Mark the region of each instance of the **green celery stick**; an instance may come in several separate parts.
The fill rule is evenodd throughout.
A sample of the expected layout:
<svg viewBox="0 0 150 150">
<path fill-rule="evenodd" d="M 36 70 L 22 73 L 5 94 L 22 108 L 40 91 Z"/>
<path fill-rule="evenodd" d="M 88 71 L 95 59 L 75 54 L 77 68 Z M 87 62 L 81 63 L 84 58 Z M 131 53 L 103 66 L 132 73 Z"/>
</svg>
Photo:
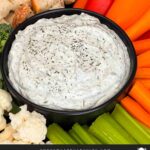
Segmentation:
<svg viewBox="0 0 150 150">
<path fill-rule="evenodd" d="M 69 133 L 72 138 L 79 144 L 84 144 L 84 143 L 76 133 L 71 129 L 70 131 L 69 129 Z"/>
<path fill-rule="evenodd" d="M 136 120 L 134 120 L 138 123 L 139 123 L 139 124 L 150 136 L 150 128 L 140 122 Z"/>
<path fill-rule="evenodd" d="M 54 123 L 50 125 L 49 125 L 48 129 L 47 134 L 48 139 L 54 144 L 77 144 L 68 133 L 61 128 L 58 124 Z"/>
<path fill-rule="evenodd" d="M 97 118 L 90 127 L 89 130 L 92 134 L 96 136 L 101 142 L 102 140 L 102 143 L 107 144 L 136 144 L 136 142 L 121 126 L 109 115 L 111 114 L 106 113 L 102 115 Z"/>
<path fill-rule="evenodd" d="M 141 125 L 135 121 L 135 119 L 129 115 L 127 111 L 124 109 L 123 108 L 121 105 L 117 104 L 114 110 L 111 115 L 128 133 L 140 144 L 150 144 L 150 136 L 147 131 L 146 132 L 142 126 L 141 128 Z"/>
<path fill-rule="evenodd" d="M 101 140 L 99 140 L 94 136 L 90 133 L 89 134 L 90 136 L 95 143 L 96 144 L 101 144 L 103 143 L 99 141 Z"/>
<path fill-rule="evenodd" d="M 75 123 L 72 128 L 75 133 L 80 137 L 80 140 L 81 138 L 85 145 L 86 144 L 98 144 L 92 139 L 94 138 L 91 138 L 90 134 L 81 126 L 77 123 Z"/>
<path fill-rule="evenodd" d="M 103 143 L 99 141 L 101 140 L 99 140 L 93 135 L 92 134 L 91 132 L 90 134 L 89 127 L 86 125 L 81 126 L 86 130 L 93 140 L 96 144 L 101 144 Z"/>
</svg>

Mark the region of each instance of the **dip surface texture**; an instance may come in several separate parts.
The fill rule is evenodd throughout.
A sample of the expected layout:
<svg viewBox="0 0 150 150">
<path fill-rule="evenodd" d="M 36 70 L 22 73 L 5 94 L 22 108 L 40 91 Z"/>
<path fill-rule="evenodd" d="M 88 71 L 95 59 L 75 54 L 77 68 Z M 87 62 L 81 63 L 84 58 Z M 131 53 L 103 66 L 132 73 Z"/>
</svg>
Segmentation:
<svg viewBox="0 0 150 150">
<path fill-rule="evenodd" d="M 124 44 L 115 32 L 111 30 L 105 25 L 100 23 L 98 19 L 83 13 L 81 15 L 63 16 L 53 19 L 41 19 L 32 25 L 26 27 L 23 31 L 19 31 L 10 51 L 8 61 L 9 77 L 15 89 L 22 95 L 34 103 L 49 108 L 57 110 L 83 110 L 95 107 L 105 102 L 119 91 L 123 86 L 128 78 L 130 66 L 130 61 L 126 46 Z"/>
</svg>

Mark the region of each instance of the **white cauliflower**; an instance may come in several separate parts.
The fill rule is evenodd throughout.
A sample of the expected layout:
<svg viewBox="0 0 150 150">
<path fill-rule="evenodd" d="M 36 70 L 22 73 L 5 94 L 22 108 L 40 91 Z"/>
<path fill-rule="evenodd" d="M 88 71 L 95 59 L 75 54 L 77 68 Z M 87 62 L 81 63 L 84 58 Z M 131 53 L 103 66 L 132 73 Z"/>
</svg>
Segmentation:
<svg viewBox="0 0 150 150">
<path fill-rule="evenodd" d="M 10 124 L 7 124 L 6 127 L 3 132 L 0 133 L 0 143 L 6 140 L 10 140 L 10 142 L 13 138 L 13 136 L 14 130 Z"/>
<path fill-rule="evenodd" d="M 11 124 L 15 132 L 13 135 L 14 139 L 18 141 L 21 141 L 32 144 L 40 144 L 45 139 L 47 131 L 46 122 L 46 120 L 43 115 L 40 114 L 36 112 L 35 111 L 31 113 L 28 111 L 27 110 L 27 106 L 25 105 L 21 107 L 20 106 L 21 110 L 19 113 L 15 114 L 10 113 L 9 116 L 10 116 Z"/>
<path fill-rule="evenodd" d="M 12 103 L 11 105 L 12 99 L 11 95 L 6 91 L 1 89 L 0 90 L 0 108 L 5 111 L 9 111 L 8 112 L 12 109 Z"/>
<path fill-rule="evenodd" d="M 6 121 L 3 115 L 4 113 L 3 109 L 0 107 L 0 130 L 1 132 L 4 128 L 5 130 L 6 125 Z"/>
<path fill-rule="evenodd" d="M 12 103 L 11 105 L 12 99 L 12 98 L 10 94 L 7 91 L 0 89 L 0 144 L 41 144 L 43 143 L 44 144 L 43 140 L 45 139 L 47 131 L 46 122 L 46 120 L 43 115 L 40 114 L 34 111 L 35 112 L 31 112 L 27 111 L 27 106 L 25 105 L 21 107 L 21 111 L 16 114 L 9 113 L 10 120 L 11 120 L 10 124 L 7 124 L 6 120 L 3 115 L 5 111 L 9 112 L 12 108 Z"/>
<path fill-rule="evenodd" d="M 6 127 L 6 121 L 3 115 L 4 115 L 4 111 L 8 111 L 9 112 L 11 110 L 12 106 L 11 101 L 12 103 L 12 97 L 11 96 L 7 91 L 0 89 L 0 131 L 4 130 Z"/>
<path fill-rule="evenodd" d="M 4 128 L 5 130 L 6 125 L 6 121 L 4 117 L 2 116 L 0 116 L 0 130 L 1 132 Z"/>
</svg>

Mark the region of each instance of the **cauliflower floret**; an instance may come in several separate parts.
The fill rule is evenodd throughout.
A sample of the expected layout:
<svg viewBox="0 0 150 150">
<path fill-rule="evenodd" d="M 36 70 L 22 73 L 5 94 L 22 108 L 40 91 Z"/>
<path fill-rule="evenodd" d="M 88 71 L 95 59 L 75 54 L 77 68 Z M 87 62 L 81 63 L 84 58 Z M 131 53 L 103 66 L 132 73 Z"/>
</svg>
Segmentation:
<svg viewBox="0 0 150 150">
<path fill-rule="evenodd" d="M 11 124 L 15 131 L 16 131 L 13 135 L 15 140 L 20 141 L 21 141 L 33 144 L 39 144 L 45 139 L 47 131 L 46 122 L 46 120 L 43 115 L 40 114 L 36 112 L 35 111 L 31 113 L 28 111 L 27 110 L 27 106 L 25 105 L 21 107 L 20 106 L 21 110 L 19 113 L 15 114 L 10 113 L 9 116 L 10 116 Z"/>
<path fill-rule="evenodd" d="M 6 119 L 2 116 L 0 116 L 0 131 L 1 131 L 6 128 Z"/>
<path fill-rule="evenodd" d="M 3 115 L 4 115 L 4 111 L 10 111 L 12 107 L 11 101 L 12 103 L 12 97 L 11 96 L 7 91 L 0 89 L 0 131 L 4 130 L 6 127 L 6 121 Z"/>
<path fill-rule="evenodd" d="M 0 90 L 0 108 L 5 111 L 9 111 L 8 112 L 12 109 L 12 103 L 11 105 L 12 99 L 11 95 L 6 91 L 1 89 Z"/>
<path fill-rule="evenodd" d="M 9 113 L 10 120 L 12 120 L 11 123 L 11 124 L 15 130 L 16 129 L 19 128 L 24 122 L 24 121 L 28 119 L 30 115 L 30 113 L 31 112 L 27 111 L 27 105 L 24 105 L 20 107 L 21 109 L 21 111 L 16 114 Z"/>
<path fill-rule="evenodd" d="M 6 125 L 6 121 L 4 117 L 3 116 L 4 112 L 2 108 L 0 106 L 0 130 L 1 132 L 4 128 L 5 130 Z"/>
<path fill-rule="evenodd" d="M 0 132 L 0 143 L 6 140 L 12 140 L 13 138 L 13 136 L 14 130 L 10 124 L 7 124 L 6 128 L 5 129 L 1 134 Z"/>
</svg>

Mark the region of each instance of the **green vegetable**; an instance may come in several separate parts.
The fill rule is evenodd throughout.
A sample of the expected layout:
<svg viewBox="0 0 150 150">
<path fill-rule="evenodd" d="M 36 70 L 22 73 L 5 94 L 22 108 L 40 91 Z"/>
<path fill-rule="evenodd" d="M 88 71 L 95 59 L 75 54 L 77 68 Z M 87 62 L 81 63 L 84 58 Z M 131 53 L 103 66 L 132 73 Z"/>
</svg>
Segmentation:
<svg viewBox="0 0 150 150">
<path fill-rule="evenodd" d="M 147 132 L 150 136 L 150 128 L 149 128 L 140 122 L 139 123 L 136 119 L 135 121 Z"/>
<path fill-rule="evenodd" d="M 136 142 L 121 126 L 109 115 L 111 114 L 106 113 L 102 115 L 97 118 L 90 127 L 89 129 L 91 133 L 95 136 L 101 141 L 105 144 L 136 144 Z"/>
<path fill-rule="evenodd" d="M 12 29 L 10 25 L 4 24 L 0 24 L 0 54 L 3 50 L 3 46 L 4 47 L 6 42 L 8 38 L 10 33 L 11 33 Z"/>
<path fill-rule="evenodd" d="M 90 134 L 89 127 L 86 125 L 81 126 L 88 132 L 91 137 L 95 142 L 97 144 L 101 144 L 103 143 L 99 141 L 101 140 L 99 140 L 93 135 L 92 134 L 91 132 Z"/>
<path fill-rule="evenodd" d="M 79 138 L 80 136 L 80 138 L 84 143 L 85 144 L 101 144 L 98 140 L 94 140 L 96 139 L 88 133 L 84 128 L 77 123 L 73 125 L 72 130 L 76 133 Z"/>
<path fill-rule="evenodd" d="M 70 129 L 72 130 L 69 130 L 69 133 L 72 138 L 79 144 L 84 144 L 84 143 L 80 138 L 74 131 L 75 130 Z"/>
<path fill-rule="evenodd" d="M 49 125 L 47 133 L 47 136 L 50 141 L 52 141 L 53 144 L 77 144 L 75 140 L 65 131 L 58 125 L 58 124 L 54 123 L 50 125 Z"/>
<path fill-rule="evenodd" d="M 150 142 L 150 136 L 148 132 L 133 118 L 121 107 L 123 106 L 121 106 L 118 104 L 117 104 L 114 110 L 111 115 L 128 133 L 140 144 L 149 144 Z"/>
<path fill-rule="evenodd" d="M 19 107 L 15 102 L 12 102 L 12 108 L 10 112 L 14 114 L 18 113 L 21 109 Z"/>
</svg>

